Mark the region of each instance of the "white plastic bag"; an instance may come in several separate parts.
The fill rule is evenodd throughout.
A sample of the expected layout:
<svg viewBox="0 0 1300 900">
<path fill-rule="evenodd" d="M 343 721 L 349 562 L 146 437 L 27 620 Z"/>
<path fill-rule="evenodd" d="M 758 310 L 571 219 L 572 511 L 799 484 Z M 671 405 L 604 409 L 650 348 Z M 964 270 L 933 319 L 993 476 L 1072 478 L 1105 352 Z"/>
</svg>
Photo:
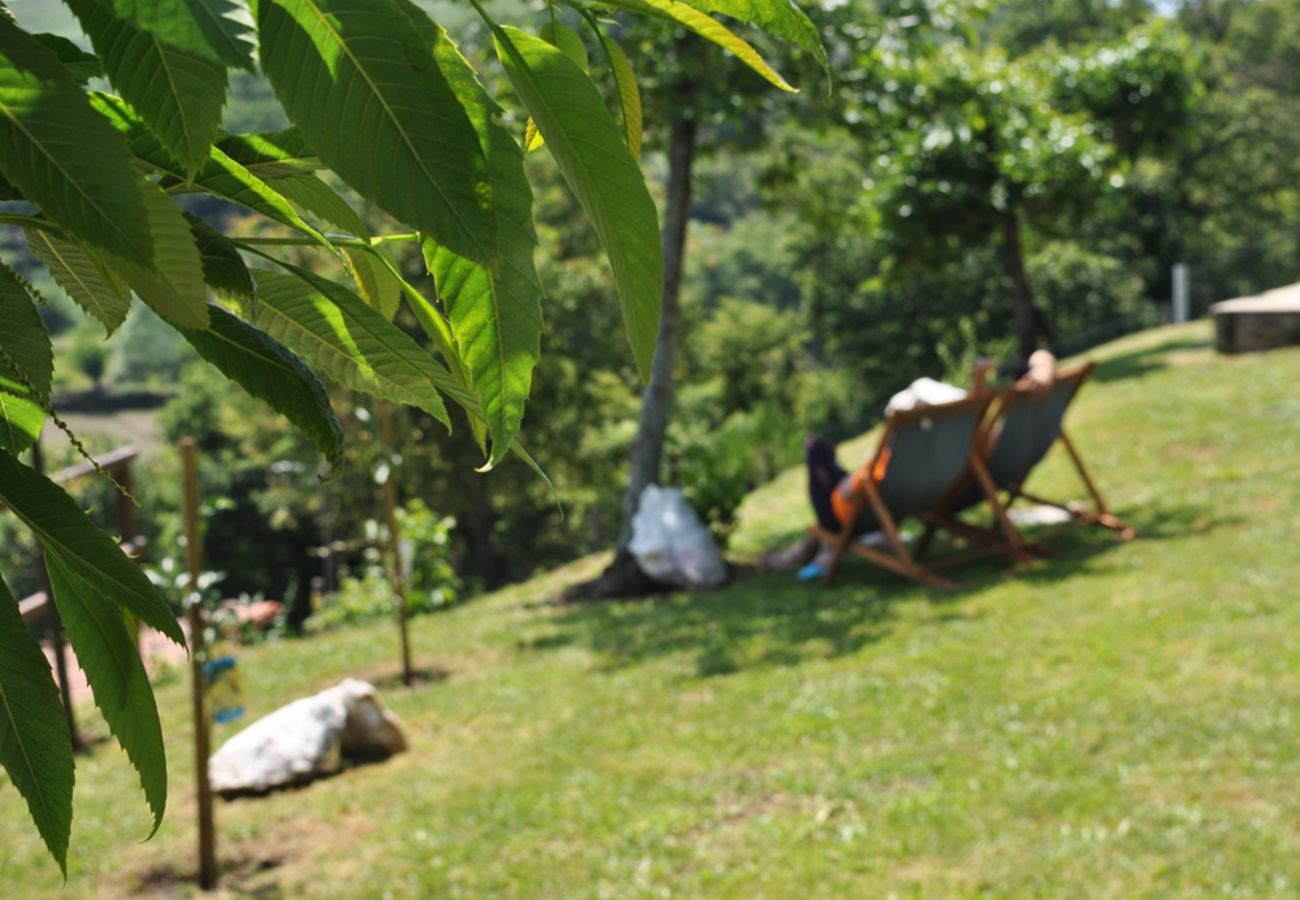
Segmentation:
<svg viewBox="0 0 1300 900">
<path fill-rule="evenodd" d="M 628 548 L 643 571 L 656 581 L 677 587 L 704 588 L 719 586 L 727 581 L 727 569 L 712 536 L 678 489 L 660 487 L 651 483 L 642 491 L 637 512 L 633 519 L 633 535 Z"/>
</svg>

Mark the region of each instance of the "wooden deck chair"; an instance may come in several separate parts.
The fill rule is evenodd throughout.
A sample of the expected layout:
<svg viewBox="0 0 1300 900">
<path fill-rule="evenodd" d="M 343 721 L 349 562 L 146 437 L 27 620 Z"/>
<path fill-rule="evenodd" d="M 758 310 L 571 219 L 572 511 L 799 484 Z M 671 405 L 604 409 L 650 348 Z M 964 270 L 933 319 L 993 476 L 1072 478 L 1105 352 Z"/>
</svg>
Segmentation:
<svg viewBox="0 0 1300 900">
<path fill-rule="evenodd" d="M 1061 423 L 1070 405 L 1096 366 L 1091 361 L 1059 372 L 1049 388 L 1011 387 L 1001 394 L 976 439 L 976 450 L 967 473 L 940 503 L 938 511 L 927 517 L 927 528 L 917 545 L 917 554 L 923 558 L 937 529 L 942 529 L 997 549 L 1007 550 L 1018 559 L 1027 559 L 1030 551 L 1043 552 L 1041 545 L 1027 543 L 1009 518 L 1008 510 L 1020 499 L 1066 511 L 1072 518 L 1071 525 L 1095 524 L 1118 533 L 1124 540 L 1134 536 L 1135 530 L 1111 514 L 1101 494 Z M 1026 492 L 1023 486 L 1032 472 L 1058 440 L 1066 450 L 1092 502 L 1092 508 L 1050 500 Z M 988 502 L 996 522 L 992 528 L 981 529 L 959 521 L 955 516 L 983 502 Z"/>
<path fill-rule="evenodd" d="M 953 589 L 954 583 L 917 562 L 902 539 L 897 524 L 908 516 L 923 516 L 932 512 L 968 468 L 975 438 L 994 395 L 980 392 L 963 400 L 894 413 L 888 419 L 876 451 L 865 466 L 865 476 L 854 480 L 862 485 L 852 498 L 850 521 L 836 534 L 815 525 L 810 530 L 818 539 L 834 544 L 834 553 L 825 577 L 827 584 L 834 578 L 845 551 L 850 551 L 876 565 L 936 588 Z M 876 530 L 884 532 L 888 547 L 879 549 L 860 544 L 855 537 Z"/>
</svg>

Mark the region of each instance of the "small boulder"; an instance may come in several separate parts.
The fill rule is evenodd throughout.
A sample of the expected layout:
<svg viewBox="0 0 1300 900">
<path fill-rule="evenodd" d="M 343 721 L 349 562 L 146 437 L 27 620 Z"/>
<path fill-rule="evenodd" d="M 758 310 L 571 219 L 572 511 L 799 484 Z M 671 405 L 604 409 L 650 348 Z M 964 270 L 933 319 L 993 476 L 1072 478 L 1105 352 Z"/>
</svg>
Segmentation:
<svg viewBox="0 0 1300 900">
<path fill-rule="evenodd" d="M 337 685 L 315 695 L 297 700 L 262 718 L 226 742 L 208 761 L 212 790 L 224 797 L 254 794 L 303 783 L 339 771 L 344 760 L 378 760 L 407 749 L 407 744 L 397 718 L 383 707 L 372 684 L 348 678 Z"/>
</svg>

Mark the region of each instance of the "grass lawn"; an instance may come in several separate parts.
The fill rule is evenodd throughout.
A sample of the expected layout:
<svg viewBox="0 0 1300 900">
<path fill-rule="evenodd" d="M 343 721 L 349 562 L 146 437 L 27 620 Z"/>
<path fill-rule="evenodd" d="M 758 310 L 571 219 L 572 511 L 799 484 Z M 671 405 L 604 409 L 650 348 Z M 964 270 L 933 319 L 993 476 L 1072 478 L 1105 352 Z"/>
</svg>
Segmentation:
<svg viewBox="0 0 1300 900">
<path fill-rule="evenodd" d="M 835 588 L 798 584 L 789 576 L 752 576 L 716 593 L 579 608 L 551 603 L 564 585 L 596 570 L 596 558 L 412 625 L 417 658 L 449 676 L 414 689 L 380 688 L 408 729 L 412 752 L 287 793 L 217 805 L 226 891 L 287 896 L 753 896 L 1294 895 L 1300 891 L 1300 453 L 1300 353 L 1289 351 L 1225 359 L 1213 355 L 1207 322 L 1133 336 L 1097 351 L 1101 368 L 1072 411 L 1069 429 L 1114 508 L 1141 532 L 1130 544 L 1100 532 L 1076 532 L 1062 541 L 1065 557 L 945 596 L 851 562 Z M 158 686 L 173 785 L 166 824 L 148 843 L 149 815 L 122 753 L 109 743 L 79 758 L 68 886 L 41 848 L 15 790 L 0 789 L 0 882 L 7 894 L 75 896 L 192 892 L 194 814 L 187 684 L 179 675 Z M 347 675 L 390 679 L 396 655 L 394 628 L 384 622 L 240 654 L 251 718 Z M 794 536 L 808 517 L 800 473 L 791 471 L 747 500 L 735 549 L 750 553 Z M 1079 497 L 1072 473 L 1054 451 L 1032 486 L 1042 492 Z M 865 440 L 843 455 L 848 464 L 865 452 Z"/>
</svg>

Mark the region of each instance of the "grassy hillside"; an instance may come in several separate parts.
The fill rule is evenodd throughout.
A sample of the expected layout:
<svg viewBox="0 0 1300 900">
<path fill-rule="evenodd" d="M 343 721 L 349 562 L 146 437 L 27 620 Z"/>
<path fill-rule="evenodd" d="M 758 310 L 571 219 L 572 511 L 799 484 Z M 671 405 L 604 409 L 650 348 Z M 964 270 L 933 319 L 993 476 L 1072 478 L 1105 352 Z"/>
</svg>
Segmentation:
<svg viewBox="0 0 1300 900">
<path fill-rule="evenodd" d="M 854 564 L 831 590 L 779 576 L 751 577 L 716 593 L 577 609 L 550 603 L 560 589 L 600 564 L 593 559 L 413 625 L 418 659 L 448 676 L 413 689 L 380 688 L 407 726 L 413 751 L 292 792 L 217 807 L 227 890 L 331 897 L 384 895 L 683 896 L 1080 895 L 1294 894 L 1300 887 L 1300 604 L 1299 353 L 1216 358 L 1204 323 L 1134 336 L 1095 353 L 1103 365 L 1071 414 L 1070 429 L 1115 508 L 1142 532 L 1125 545 L 1102 533 L 1077 533 L 1064 542 L 1066 557 L 946 596 Z M 107 743 L 79 759 L 71 874 L 66 890 L 37 842 L 14 790 L 0 791 L 0 879 L 9 893 L 116 896 L 131 890 L 187 892 L 194 864 L 191 742 L 184 678 L 159 685 L 173 790 L 166 825 L 147 844 L 148 815 L 122 754 Z M 301 642 L 263 646 L 239 655 L 252 717 L 346 675 L 391 678 L 396 652 L 393 628 L 382 623 Z M 795 534 L 807 518 L 799 472 L 791 472 L 749 498 L 736 546 L 752 552 Z M 1052 457 L 1034 487 L 1076 497 L 1070 472 Z"/>
</svg>

